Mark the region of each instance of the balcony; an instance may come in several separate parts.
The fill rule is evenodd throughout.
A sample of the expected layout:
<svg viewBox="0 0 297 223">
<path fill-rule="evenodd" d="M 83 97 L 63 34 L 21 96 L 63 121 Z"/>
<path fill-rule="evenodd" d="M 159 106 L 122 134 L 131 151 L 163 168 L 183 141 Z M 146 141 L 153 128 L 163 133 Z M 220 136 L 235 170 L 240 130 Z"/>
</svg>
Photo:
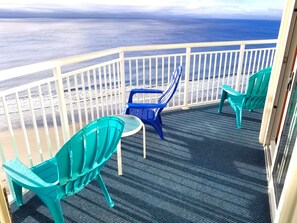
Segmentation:
<svg viewBox="0 0 297 223">
<path fill-rule="evenodd" d="M 1 71 L 0 76 L 1 97 L 0 117 L 1 121 L 0 150 L 2 163 L 16 156 L 29 166 L 34 165 L 54 155 L 61 145 L 72 135 L 90 121 L 102 116 L 121 113 L 131 89 L 144 87 L 164 89 L 171 73 L 177 65 L 182 65 L 184 69 L 180 85 L 171 103 L 164 114 L 164 128 L 166 141 L 161 141 L 151 128 L 147 127 L 147 159 L 142 159 L 142 135 L 136 135 L 123 139 L 123 176 L 117 176 L 115 156 L 103 170 L 103 176 L 116 205 L 113 209 L 109 208 L 95 182 L 79 193 L 62 201 L 63 213 L 66 221 L 89 222 L 144 222 L 270 222 L 264 154 L 262 147 L 258 142 L 261 119 L 261 112 L 243 113 L 243 129 L 236 129 L 234 112 L 227 105 L 222 114 L 217 114 L 217 103 L 220 97 L 221 85 L 226 83 L 244 93 L 248 77 L 257 70 L 272 65 L 276 40 L 262 40 L 258 41 L 223 42 L 128 47 L 114 49 Z M 12 205 L 13 216 L 16 222 L 49 221 L 52 217 L 41 201 L 31 194 L 27 192 L 24 207 L 19 209 Z M 154 101 L 152 97 L 139 96 L 138 101 Z M 6 179 L 2 172 L 1 179 Z"/>
</svg>

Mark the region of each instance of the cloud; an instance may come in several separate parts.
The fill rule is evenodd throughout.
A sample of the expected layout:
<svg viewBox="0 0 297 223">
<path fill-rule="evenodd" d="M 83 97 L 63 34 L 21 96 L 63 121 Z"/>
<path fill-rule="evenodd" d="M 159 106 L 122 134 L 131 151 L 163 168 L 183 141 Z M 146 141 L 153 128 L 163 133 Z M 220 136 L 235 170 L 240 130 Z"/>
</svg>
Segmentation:
<svg viewBox="0 0 297 223">
<path fill-rule="evenodd" d="M 0 9 L 5 10 L 20 10 L 32 12 L 52 12 L 64 10 L 68 11 L 85 12 L 87 11 L 92 12 L 109 12 L 112 14 L 116 13 L 129 12 L 166 13 L 173 13 L 177 15 L 207 16 L 214 17 L 240 17 L 242 16 L 249 17 L 253 16 L 267 18 L 280 18 L 282 12 L 283 0 L 240 0 L 242 1 L 234 0 L 182 0 L 131 0 L 81 0 L 43 0 L 41 4 L 39 0 L 0 0 Z"/>
</svg>

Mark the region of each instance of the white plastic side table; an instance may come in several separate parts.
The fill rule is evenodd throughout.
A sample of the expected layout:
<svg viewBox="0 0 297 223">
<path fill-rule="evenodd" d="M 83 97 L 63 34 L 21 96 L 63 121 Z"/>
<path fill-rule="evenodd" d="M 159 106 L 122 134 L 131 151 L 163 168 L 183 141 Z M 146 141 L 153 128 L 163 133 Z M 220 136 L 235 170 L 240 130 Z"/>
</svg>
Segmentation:
<svg viewBox="0 0 297 223">
<path fill-rule="evenodd" d="M 138 117 L 130 115 L 115 115 L 115 117 L 117 117 L 121 119 L 121 120 L 125 122 L 125 126 L 123 131 L 122 138 L 125 137 L 130 136 L 137 133 L 138 132 L 142 129 L 143 129 L 143 157 L 145 160 L 146 156 L 146 143 L 145 130 L 145 126 L 141 120 Z M 122 164 L 121 145 L 121 139 L 117 147 L 117 155 L 118 171 L 118 175 L 122 175 Z"/>
</svg>

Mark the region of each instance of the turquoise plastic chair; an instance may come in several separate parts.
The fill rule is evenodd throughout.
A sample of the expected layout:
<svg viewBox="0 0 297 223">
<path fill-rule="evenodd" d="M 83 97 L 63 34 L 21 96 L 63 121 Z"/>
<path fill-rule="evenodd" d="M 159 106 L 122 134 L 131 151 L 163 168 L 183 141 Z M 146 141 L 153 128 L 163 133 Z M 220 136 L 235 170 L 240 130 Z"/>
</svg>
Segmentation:
<svg viewBox="0 0 297 223">
<path fill-rule="evenodd" d="M 107 116 L 94 121 L 87 125 L 79 131 L 67 142 L 63 146 L 57 153 L 56 156 L 31 168 L 27 168 L 21 161 L 17 159 L 11 160 L 3 164 L 3 168 L 11 179 L 14 191 L 14 196 L 19 207 L 23 204 L 22 197 L 22 187 L 35 192 L 49 209 L 56 223 L 64 222 L 64 220 L 60 204 L 60 199 L 76 193 L 83 189 L 89 182 L 96 178 L 102 190 L 106 200 L 110 207 L 114 207 L 114 203 L 111 198 L 100 174 L 100 170 L 116 150 L 117 146 L 122 134 L 124 127 L 124 122 L 117 117 Z"/>
<path fill-rule="evenodd" d="M 179 82 L 182 72 L 182 68 L 180 65 L 173 73 L 171 76 L 170 81 L 165 91 L 160 90 L 156 89 L 132 89 L 129 96 L 128 103 L 126 107 L 125 114 L 128 114 L 136 116 L 141 119 L 143 123 L 153 126 L 159 135 L 161 139 L 165 139 L 164 138 L 162 127 L 161 113 L 173 96 L 178 86 Z M 133 96 L 138 93 L 145 94 L 161 94 L 161 95 L 156 103 L 137 103 L 133 102 Z"/>
<path fill-rule="evenodd" d="M 246 93 L 244 94 L 240 93 L 236 91 L 228 85 L 222 85 L 222 94 L 219 106 L 218 112 L 220 113 L 224 104 L 224 101 L 227 99 L 231 106 L 234 110 L 236 114 L 236 119 L 237 127 L 241 129 L 242 117 L 242 109 L 246 109 L 251 111 L 264 108 L 267 93 L 268 85 L 271 73 L 271 67 L 263 69 L 252 75 L 250 77 L 248 81 Z"/>
</svg>

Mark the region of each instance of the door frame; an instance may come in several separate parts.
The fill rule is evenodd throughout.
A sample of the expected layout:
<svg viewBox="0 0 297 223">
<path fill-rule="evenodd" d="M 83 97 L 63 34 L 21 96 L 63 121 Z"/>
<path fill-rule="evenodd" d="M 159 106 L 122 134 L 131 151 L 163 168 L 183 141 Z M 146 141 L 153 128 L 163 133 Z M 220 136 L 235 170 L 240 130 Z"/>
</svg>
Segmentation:
<svg viewBox="0 0 297 223">
<path fill-rule="evenodd" d="M 296 150 L 297 143 L 295 142 L 294 148 L 291 159 L 295 161 L 296 165 L 292 162 L 290 162 L 278 207 L 277 207 L 276 203 L 272 173 L 274 166 L 279 145 L 281 134 L 288 108 L 288 103 L 291 93 L 287 91 L 290 75 L 294 69 L 296 73 L 297 65 L 296 53 L 297 45 L 297 0 L 287 0 L 284 9 L 279 34 L 275 59 L 273 65 L 272 72 L 263 115 L 259 140 L 263 144 L 265 153 L 268 182 L 268 191 L 272 222 L 275 223 L 290 223 L 289 219 L 293 216 L 297 215 L 297 206 L 295 206 L 297 195 L 296 187 L 297 183 L 297 148 Z M 296 74 L 295 72 L 295 81 L 297 81 Z"/>
</svg>

